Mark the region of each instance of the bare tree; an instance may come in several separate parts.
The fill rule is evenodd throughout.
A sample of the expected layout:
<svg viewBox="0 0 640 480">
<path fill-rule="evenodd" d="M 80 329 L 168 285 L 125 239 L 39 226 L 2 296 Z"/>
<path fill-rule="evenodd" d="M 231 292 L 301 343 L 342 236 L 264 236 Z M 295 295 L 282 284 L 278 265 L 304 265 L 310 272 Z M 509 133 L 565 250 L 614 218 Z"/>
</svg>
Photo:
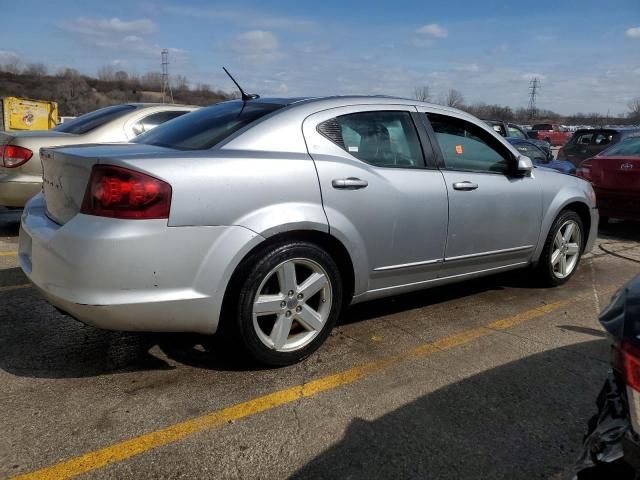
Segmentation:
<svg viewBox="0 0 640 480">
<path fill-rule="evenodd" d="M 124 82 L 128 80 L 129 76 L 127 72 L 122 70 L 121 70 L 114 72 L 114 79 L 115 81 Z"/>
<path fill-rule="evenodd" d="M 636 97 L 629 102 L 628 105 L 629 110 L 628 117 L 635 120 L 640 120 L 640 97 Z"/>
<path fill-rule="evenodd" d="M 425 86 L 415 87 L 414 92 L 414 98 L 419 101 L 425 102 L 429 102 L 432 100 L 432 96 L 430 88 L 428 85 L 423 85 Z"/>
<path fill-rule="evenodd" d="M 451 88 L 445 97 L 444 102 L 445 105 L 450 107 L 457 108 L 462 108 L 464 104 L 464 98 L 463 94 L 459 91 L 455 89 Z"/>
<path fill-rule="evenodd" d="M 188 79 L 183 75 L 175 75 L 172 79 L 173 88 L 178 91 L 183 91 L 188 90 Z"/>
<path fill-rule="evenodd" d="M 97 78 L 102 81 L 114 81 L 115 79 L 115 68 L 111 65 L 106 65 L 101 67 L 100 67 L 97 72 Z"/>
<path fill-rule="evenodd" d="M 20 73 L 20 60 L 18 56 L 12 54 L 8 56 L 4 63 L 0 68 L 2 70 L 9 73 L 16 75 Z"/>
<path fill-rule="evenodd" d="M 39 76 L 46 76 L 48 72 L 47 66 L 42 63 L 29 63 L 23 73 L 29 75 L 41 77 Z"/>
<path fill-rule="evenodd" d="M 143 88 L 155 91 L 159 91 L 162 86 L 162 74 L 158 72 L 148 72 L 141 77 L 140 82 Z"/>
</svg>

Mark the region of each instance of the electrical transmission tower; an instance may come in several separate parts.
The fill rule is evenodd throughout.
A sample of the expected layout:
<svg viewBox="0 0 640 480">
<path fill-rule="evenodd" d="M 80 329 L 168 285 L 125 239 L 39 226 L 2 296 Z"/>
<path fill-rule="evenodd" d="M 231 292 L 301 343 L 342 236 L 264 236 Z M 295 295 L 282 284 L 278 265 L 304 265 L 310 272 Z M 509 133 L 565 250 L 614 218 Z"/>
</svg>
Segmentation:
<svg viewBox="0 0 640 480">
<path fill-rule="evenodd" d="M 161 51 L 162 65 L 162 103 L 165 103 L 165 99 L 167 96 L 171 99 L 171 103 L 175 103 L 174 102 L 169 76 L 169 58 L 168 60 L 169 53 L 168 49 L 164 49 Z"/>
<path fill-rule="evenodd" d="M 532 119 L 537 116 L 536 97 L 538 93 L 540 86 L 539 78 L 535 77 L 530 81 L 529 92 L 530 90 L 529 99 L 528 110 L 529 114 L 529 118 Z"/>
</svg>

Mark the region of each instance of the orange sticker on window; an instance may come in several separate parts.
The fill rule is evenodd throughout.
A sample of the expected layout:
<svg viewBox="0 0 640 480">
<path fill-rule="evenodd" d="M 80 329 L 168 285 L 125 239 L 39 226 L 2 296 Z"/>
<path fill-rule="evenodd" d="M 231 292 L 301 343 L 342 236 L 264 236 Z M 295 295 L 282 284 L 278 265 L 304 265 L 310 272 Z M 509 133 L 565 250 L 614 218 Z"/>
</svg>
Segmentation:
<svg viewBox="0 0 640 480">
<path fill-rule="evenodd" d="M 463 149 L 462 145 L 456 145 L 455 147 L 455 151 L 457 155 L 462 155 L 463 153 Z"/>
</svg>

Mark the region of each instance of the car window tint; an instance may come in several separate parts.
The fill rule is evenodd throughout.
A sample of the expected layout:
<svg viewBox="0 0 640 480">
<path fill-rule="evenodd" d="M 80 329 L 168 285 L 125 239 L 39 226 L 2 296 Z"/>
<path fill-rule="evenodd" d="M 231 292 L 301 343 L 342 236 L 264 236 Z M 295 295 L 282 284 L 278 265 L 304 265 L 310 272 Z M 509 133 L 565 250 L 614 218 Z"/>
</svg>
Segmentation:
<svg viewBox="0 0 640 480">
<path fill-rule="evenodd" d="M 321 123 L 318 127 L 319 132 L 358 159 L 376 166 L 389 167 L 423 167 L 424 161 L 421 147 L 413 121 L 409 112 L 387 111 L 371 111 L 343 115 Z"/>
<path fill-rule="evenodd" d="M 640 157 L 640 136 L 636 137 L 630 137 L 611 147 L 598 155 L 607 157 L 614 156 L 636 156 Z"/>
<path fill-rule="evenodd" d="M 140 120 L 134 124 L 132 128 L 135 134 L 138 135 L 150 130 L 161 124 L 178 117 L 189 112 L 185 111 L 176 110 L 174 111 L 165 111 L 152 114 Z"/>
<path fill-rule="evenodd" d="M 486 172 L 498 172 L 503 173 L 508 170 L 508 150 L 481 128 L 469 122 L 448 116 L 435 114 L 427 114 L 433 128 L 443 156 L 444 164 L 447 169 Z"/>
<path fill-rule="evenodd" d="M 66 133 L 77 134 L 82 134 L 87 133 L 94 129 L 120 117 L 136 109 L 135 105 L 117 105 L 106 107 L 83 115 L 63 124 L 56 126 L 53 130 Z"/>
<path fill-rule="evenodd" d="M 586 133 L 581 133 L 576 135 L 576 138 L 575 143 L 579 145 L 585 145 L 590 144 L 593 136 L 593 132 L 590 132 Z"/>
<path fill-rule="evenodd" d="M 518 138 L 523 138 L 521 139 L 527 138 L 521 130 L 513 126 L 508 126 L 508 135 L 509 137 Z"/>
<path fill-rule="evenodd" d="M 162 124 L 152 130 L 137 137 L 133 142 L 183 150 L 199 150 L 211 148 L 242 128 L 250 124 L 260 118 L 285 106 L 281 104 L 271 104 L 259 102 L 252 102 L 230 101 L 197 110 L 187 115 L 182 116 L 169 123 Z"/>
<path fill-rule="evenodd" d="M 593 139 L 592 143 L 595 145 L 600 146 L 608 145 L 612 141 L 613 137 L 613 133 L 609 133 L 605 132 L 603 133 L 599 133 L 594 136 Z"/>
</svg>

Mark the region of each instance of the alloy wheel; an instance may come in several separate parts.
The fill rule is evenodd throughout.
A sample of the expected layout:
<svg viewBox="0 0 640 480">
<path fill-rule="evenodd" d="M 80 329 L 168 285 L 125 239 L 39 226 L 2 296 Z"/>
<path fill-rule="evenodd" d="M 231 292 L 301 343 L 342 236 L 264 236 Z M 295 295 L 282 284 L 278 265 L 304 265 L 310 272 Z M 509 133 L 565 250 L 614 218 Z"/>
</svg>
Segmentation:
<svg viewBox="0 0 640 480">
<path fill-rule="evenodd" d="M 566 220 L 558 230 L 554 238 L 553 251 L 551 258 L 551 262 L 553 274 L 558 278 L 562 279 L 568 277 L 574 270 L 578 262 L 581 250 L 581 233 L 579 225 L 573 220 Z"/>
<path fill-rule="evenodd" d="M 258 338 L 270 349 L 282 352 L 293 351 L 303 348 L 311 342 L 325 326 L 331 311 L 332 299 L 332 288 L 329 276 L 320 264 L 308 258 L 297 258 L 284 261 L 271 270 L 265 277 L 258 288 L 253 305 L 253 325 Z"/>
</svg>

